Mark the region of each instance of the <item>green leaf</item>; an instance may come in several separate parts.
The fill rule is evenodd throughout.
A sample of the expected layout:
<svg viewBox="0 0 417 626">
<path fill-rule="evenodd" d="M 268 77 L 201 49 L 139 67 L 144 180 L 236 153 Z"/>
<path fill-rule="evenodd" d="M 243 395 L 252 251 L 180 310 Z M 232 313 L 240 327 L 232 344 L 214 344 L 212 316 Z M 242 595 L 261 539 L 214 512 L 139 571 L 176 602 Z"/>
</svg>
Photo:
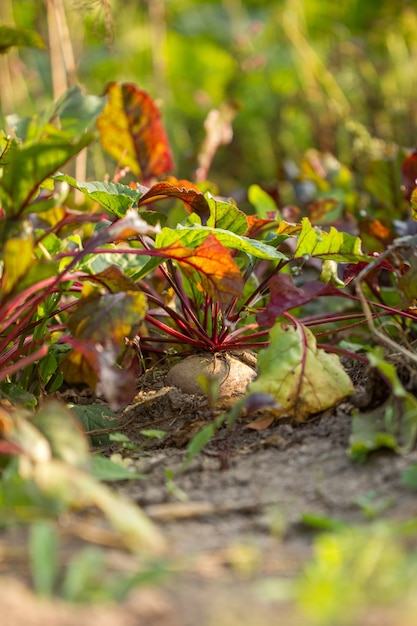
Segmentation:
<svg viewBox="0 0 417 626">
<path fill-rule="evenodd" d="M 58 263 L 55 261 L 48 261 L 43 259 L 39 260 L 32 258 L 31 265 L 27 268 L 26 273 L 19 278 L 18 282 L 16 282 L 14 291 L 21 294 L 24 290 L 32 287 L 37 291 L 36 286 L 42 281 L 52 276 L 56 276 L 58 272 Z"/>
<path fill-rule="evenodd" d="M 120 464 L 114 462 L 108 458 L 100 456 L 93 456 L 91 470 L 92 475 L 99 480 L 107 482 L 116 481 L 136 479 L 142 479 L 146 477 L 139 473 L 130 471 L 128 468 Z"/>
<path fill-rule="evenodd" d="M 188 446 L 186 455 L 181 465 L 180 470 L 182 470 L 189 465 L 193 458 L 201 452 L 201 451 L 214 436 L 216 432 L 223 424 L 226 418 L 226 414 L 222 414 L 215 418 L 211 423 L 204 427 L 193 437 Z"/>
<path fill-rule="evenodd" d="M 294 325 L 287 322 L 277 322 L 270 332 L 270 344 L 266 349 L 259 352 L 257 366 L 259 373 L 258 378 L 249 385 L 249 393 L 266 393 L 273 397 L 278 405 L 269 410 L 274 417 L 290 416 L 299 421 L 305 420 L 308 416 L 325 410 L 332 407 L 353 392 L 352 383 L 336 355 L 327 353 L 317 347 L 316 340 L 310 330 L 300 324 Z"/>
<path fill-rule="evenodd" d="M 117 415 L 106 406 L 101 404 L 79 405 L 70 404 L 69 407 L 83 425 L 86 431 L 105 431 L 108 429 L 112 429 L 118 426 L 119 422 Z M 94 446 L 103 446 L 109 444 L 109 434 L 105 432 L 103 433 L 98 432 L 93 435 L 89 435 L 91 441 Z"/>
<path fill-rule="evenodd" d="M 38 522 L 30 526 L 29 541 L 29 549 L 31 570 L 35 591 L 40 595 L 48 597 L 52 596 L 54 591 L 54 587 L 58 573 L 59 565 L 57 560 L 58 554 L 58 537 L 55 529 L 51 524 L 44 522 Z"/>
<path fill-rule="evenodd" d="M 350 441 L 350 456 L 361 461 L 365 459 L 369 453 L 380 448 L 387 448 L 397 452 L 408 452 L 413 449 L 417 438 L 417 398 L 403 387 L 393 364 L 385 361 L 383 352 L 381 348 L 375 348 L 368 351 L 368 358 L 371 366 L 375 367 L 381 374 L 386 383 L 391 386 L 392 394 L 384 404 L 371 411 L 359 414 L 354 417 L 352 425 L 352 433 Z"/>
<path fill-rule="evenodd" d="M 398 207 L 403 199 L 401 190 L 400 167 L 403 156 L 400 151 L 394 158 L 373 160 L 370 164 L 365 177 L 364 186 L 367 191 L 384 206 L 391 208 Z"/>
<path fill-rule="evenodd" d="M 353 416 L 352 425 L 352 432 L 350 438 L 349 457 L 358 462 L 362 462 L 366 460 L 370 453 L 380 449 L 385 449 L 397 452 L 399 448 L 395 433 L 387 431 L 386 423 L 391 421 L 393 407 L 387 404 L 383 407 L 379 407 L 373 411 L 358 414 Z"/>
<path fill-rule="evenodd" d="M 147 429 L 146 430 L 142 430 L 141 429 L 140 434 L 148 438 L 161 440 L 167 435 L 166 431 L 164 431 L 156 429 Z"/>
<path fill-rule="evenodd" d="M 67 90 L 56 102 L 49 105 L 39 113 L 31 117 L 20 117 L 15 114 L 7 116 L 8 125 L 12 128 L 16 136 L 20 138 L 27 145 L 31 144 L 42 143 L 47 135 L 50 134 L 52 128 L 59 128 L 67 140 L 79 137 L 87 131 L 94 131 L 94 124 L 98 114 L 104 106 L 105 102 L 104 98 L 84 94 L 79 86 L 74 86 Z"/>
<path fill-rule="evenodd" d="M 211 234 L 215 235 L 216 239 L 227 248 L 239 250 L 257 258 L 272 260 L 288 259 L 285 255 L 274 248 L 262 242 L 250 239 L 226 230 L 201 226 L 185 227 L 180 226 L 176 229 L 163 228 L 157 236 L 155 240 L 155 248 L 162 248 L 170 245 L 176 242 L 181 242 L 185 247 L 194 248 L 198 246 Z"/>
<path fill-rule="evenodd" d="M 118 217 L 123 217 L 128 209 L 140 198 L 141 193 L 124 184 L 116 183 L 95 181 L 89 182 L 83 182 L 77 181 L 69 175 L 60 174 L 54 177 L 59 181 L 65 181 L 72 187 L 77 189 L 83 193 L 89 198 Z"/>
<path fill-rule="evenodd" d="M 5 54 L 12 46 L 27 47 L 31 47 L 41 49 L 45 49 L 46 47 L 44 42 L 38 33 L 29 29 L 18 28 L 18 29 L 2 25 L 4 26 L 0 26 L 0 54 Z"/>
<path fill-rule="evenodd" d="M 5 398 L 9 399 L 12 404 L 17 404 L 27 408 L 35 408 L 37 404 L 37 398 L 31 393 L 23 389 L 20 385 L 3 381 L 0 384 L 0 399 Z"/>
<path fill-rule="evenodd" d="M 322 231 L 318 227 L 312 226 L 308 218 L 302 218 L 302 229 L 299 235 L 295 255 L 296 258 L 306 256 L 342 262 L 352 262 L 369 261 L 368 257 L 361 252 L 361 239 L 349 234 L 337 231 L 334 227 L 331 227 L 329 232 Z"/>
<path fill-rule="evenodd" d="M 113 264 L 94 275 L 88 278 L 93 282 L 97 281 L 100 285 L 104 285 L 111 293 L 115 293 L 133 291 L 139 291 L 139 288 L 135 282 L 128 276 L 127 277 L 118 266 Z"/>
<path fill-rule="evenodd" d="M 106 594 L 103 588 L 103 572 L 105 568 L 103 551 L 95 546 L 89 546 L 73 554 L 68 564 L 62 586 L 61 594 L 67 602 L 92 602 L 107 599 Z"/>
<path fill-rule="evenodd" d="M 277 214 L 278 208 L 272 197 L 257 184 L 252 184 L 248 190 L 248 198 L 251 204 L 255 207 L 256 213 L 258 217 L 266 219 L 272 214 Z"/>
<path fill-rule="evenodd" d="M 402 473 L 400 478 L 401 484 L 410 489 L 417 490 L 417 465 L 415 464 L 408 468 Z"/>
<path fill-rule="evenodd" d="M 63 509 L 62 503 L 55 499 L 47 497 L 38 490 L 32 480 L 17 473 L 18 464 L 14 465 L 9 464 L 7 468 L 2 474 L 0 485 L 0 505 L 2 513 L 0 517 L 0 529 L 9 524 L 15 526 L 17 521 L 26 523 L 38 520 L 41 516 L 46 518 L 59 515 Z"/>
<path fill-rule="evenodd" d="M 206 226 L 231 232 L 237 235 L 243 235 L 248 229 L 246 215 L 233 204 L 215 199 L 208 191 L 204 195 L 210 210 L 210 217 L 208 218 Z"/>
<path fill-rule="evenodd" d="M 305 513 L 301 515 L 300 520 L 302 524 L 308 527 L 316 530 L 325 531 L 335 531 L 335 532 L 346 529 L 349 526 L 343 521 L 326 516 L 319 515 L 312 513 Z"/>
<path fill-rule="evenodd" d="M 56 106 L 54 114 L 59 116 L 60 128 L 72 136 L 76 136 L 81 134 L 90 129 L 97 116 L 103 110 L 106 100 L 102 97 L 84 94 L 81 88 L 77 84 L 66 91 L 56 104 Z"/>
<path fill-rule="evenodd" d="M 55 401 L 50 401 L 43 404 L 33 419 L 32 422 L 46 438 L 50 445 L 53 456 L 62 460 L 71 465 L 78 467 L 85 468 L 89 466 L 90 459 L 88 443 L 83 431 L 73 414 L 61 404 Z"/>
<path fill-rule="evenodd" d="M 50 133 L 41 143 L 25 146 L 19 146 L 15 141 L 1 160 L 2 170 L 0 170 L 0 201 L 7 217 L 16 217 L 21 215 L 26 211 L 36 212 L 36 204 L 32 205 L 28 211 L 28 206 L 37 194 L 41 183 L 52 175 L 69 160 L 78 153 L 92 141 L 93 135 L 85 134 L 77 141 L 69 141 L 62 132 L 51 128 Z"/>
<path fill-rule="evenodd" d="M 195 225 L 191 227 L 178 226 L 175 230 L 167 227 L 161 229 L 160 233 L 155 237 L 155 249 L 162 249 L 179 243 L 188 248 L 196 248 L 202 244 L 210 235 L 214 235 L 218 242 L 227 248 L 239 250 L 257 258 L 272 260 L 288 259 L 285 255 L 269 245 L 259 241 L 238 235 L 232 232 L 221 229 Z M 140 280 L 146 276 L 163 262 L 164 256 L 160 258 L 156 257 L 151 258 L 132 278 L 136 281 Z"/>
</svg>

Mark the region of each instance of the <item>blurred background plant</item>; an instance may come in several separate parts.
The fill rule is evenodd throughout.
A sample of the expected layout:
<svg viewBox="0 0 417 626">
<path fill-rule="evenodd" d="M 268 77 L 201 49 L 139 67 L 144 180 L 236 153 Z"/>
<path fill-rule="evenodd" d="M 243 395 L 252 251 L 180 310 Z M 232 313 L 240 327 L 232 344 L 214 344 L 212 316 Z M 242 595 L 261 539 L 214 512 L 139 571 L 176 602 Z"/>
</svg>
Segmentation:
<svg viewBox="0 0 417 626">
<path fill-rule="evenodd" d="M 351 168 L 365 155 L 390 152 L 392 143 L 408 147 L 414 140 L 417 115 L 413 75 L 417 62 L 417 10 L 412 0 L 370 0 L 365 3 L 354 0 L 337 3 L 326 0 L 140 0 L 1 0 L 0 23 L 36 30 L 46 42 L 49 50 L 14 49 L 0 60 L 1 108 L 3 114 L 32 114 L 78 81 L 91 93 L 100 94 L 109 80 L 133 81 L 159 100 L 174 151 L 177 177 L 194 180 L 201 161 L 201 149 L 210 120 L 210 111 L 217 110 L 218 143 L 229 143 L 214 155 L 209 177 L 223 193 L 236 195 L 254 182 L 276 191 L 277 182 L 284 179 L 289 158 L 298 161 L 308 147 L 331 153 Z M 88 159 L 88 172 L 97 179 L 113 173 L 97 149 Z M 283 202 L 291 201 L 292 184 L 279 184 Z M 81 157 L 77 162 L 77 179 L 84 179 L 87 165 Z"/>
</svg>

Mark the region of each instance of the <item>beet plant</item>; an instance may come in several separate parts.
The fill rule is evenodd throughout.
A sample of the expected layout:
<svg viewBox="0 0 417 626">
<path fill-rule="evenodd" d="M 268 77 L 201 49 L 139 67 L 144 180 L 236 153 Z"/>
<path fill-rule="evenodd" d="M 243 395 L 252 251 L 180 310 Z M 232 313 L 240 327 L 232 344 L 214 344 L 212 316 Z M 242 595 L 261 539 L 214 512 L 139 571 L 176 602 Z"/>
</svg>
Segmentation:
<svg viewBox="0 0 417 626">
<path fill-rule="evenodd" d="M 363 294 L 356 294 L 349 282 L 375 259 L 362 251 L 361 238 L 340 229 L 342 213 L 328 185 L 327 195 L 313 202 L 308 213 L 294 221 L 285 220 L 266 193 L 254 186 L 249 194 L 256 212 L 248 216 L 232 202 L 212 195 L 192 183 L 169 177 L 158 181 L 173 167 L 168 141 L 157 109 L 150 97 L 134 85 L 110 83 L 103 98 L 83 96 L 79 89 L 70 90 L 52 109 L 37 120 L 14 123 L 15 140 L 3 138 L 1 191 L 2 207 L 2 341 L 0 354 L 3 383 L 38 392 L 58 389 L 63 377 L 69 384 L 86 383 L 104 396 L 113 408 L 127 405 L 135 394 L 136 380 L 154 354 L 181 362 L 168 376 L 168 382 L 199 392 L 199 376 L 221 378 L 221 395 L 243 394 L 248 383 L 252 392 L 269 394 L 275 399 L 275 415 L 288 415 L 300 420 L 331 406 L 352 392 L 352 385 L 336 355 L 347 351 L 337 343 L 339 334 L 369 320 L 369 313 L 362 310 Z M 114 181 L 79 181 L 57 170 L 93 140 L 94 126 L 98 132 L 103 149 L 119 162 Z M 416 317 L 405 302 L 385 302 L 376 276 L 366 277 L 367 297 L 377 309 L 376 317 L 398 315 L 412 323 Z M 67 188 L 84 194 L 85 202 L 77 207 L 64 193 Z M 126 171 L 135 179 L 127 185 L 121 182 Z M 319 173 L 306 169 L 316 184 Z M 394 265 L 381 266 L 395 276 Z M 184 207 L 181 218 L 177 209 L 174 201 Z M 285 211 L 284 215 L 298 215 L 295 209 Z"/>
</svg>

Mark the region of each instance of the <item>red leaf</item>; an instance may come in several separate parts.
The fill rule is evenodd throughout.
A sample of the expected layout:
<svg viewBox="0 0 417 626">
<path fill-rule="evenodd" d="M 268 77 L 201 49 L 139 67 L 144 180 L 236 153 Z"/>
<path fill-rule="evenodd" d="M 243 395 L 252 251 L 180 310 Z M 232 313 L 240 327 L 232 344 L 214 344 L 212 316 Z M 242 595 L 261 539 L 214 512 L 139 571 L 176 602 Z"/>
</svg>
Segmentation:
<svg viewBox="0 0 417 626">
<path fill-rule="evenodd" d="M 161 119 L 160 111 L 147 93 L 139 89 L 136 85 L 128 83 L 122 84 L 111 82 L 106 89 L 108 100 L 103 112 L 97 119 L 97 123 L 103 148 L 123 167 L 129 167 L 133 174 L 145 180 L 158 176 L 172 169 L 173 165 L 172 157 L 167 138 Z"/>
<path fill-rule="evenodd" d="M 116 410 L 127 406 L 132 400 L 136 392 L 136 375 L 133 368 L 121 369 L 115 365 L 117 353 L 112 345 L 103 346 L 94 341 L 80 341 L 72 339 L 68 342 L 73 346 L 73 350 L 62 362 L 62 368 L 66 381 L 71 384 L 86 383 L 99 394 L 103 395 L 112 410 Z"/>
<path fill-rule="evenodd" d="M 150 188 L 148 192 L 143 195 L 138 202 L 138 207 L 157 200 L 169 198 L 175 198 L 182 201 L 187 211 L 196 213 L 201 219 L 203 224 L 205 224 L 210 215 L 210 210 L 207 201 L 203 194 L 194 184 L 184 180 L 179 181 L 173 179 L 162 181 L 157 183 Z M 173 180 L 176 182 L 171 182 Z"/>
<path fill-rule="evenodd" d="M 390 263 L 388 259 L 383 259 L 380 263 L 375 266 L 372 270 L 370 270 L 365 279 L 368 284 L 372 284 L 376 288 L 379 275 L 382 270 L 393 271 L 399 271 L 402 276 L 407 273 L 409 269 L 409 265 L 402 261 L 400 267 L 395 267 Z M 346 286 L 347 285 L 358 276 L 363 269 L 378 258 L 379 254 L 376 252 L 369 255 L 369 262 L 361 262 L 353 264 L 347 264 L 344 269 L 342 279 Z"/>
<path fill-rule="evenodd" d="M 254 238 L 258 237 L 260 233 L 271 229 L 277 223 L 276 219 L 270 218 L 271 219 L 261 218 L 256 215 L 248 215 L 246 216 L 248 227 L 248 231 L 246 235 L 247 237 Z"/>
<path fill-rule="evenodd" d="M 415 151 L 407 158 L 406 158 L 402 164 L 401 169 L 402 184 L 401 188 L 403 192 L 406 199 L 410 201 L 413 190 L 417 187 L 417 151 Z"/>
<path fill-rule="evenodd" d="M 326 284 L 319 281 L 312 281 L 304 285 L 300 288 L 295 286 L 291 278 L 287 273 L 273 276 L 269 282 L 270 292 L 270 300 L 266 308 L 257 315 L 257 321 L 260 325 L 271 327 L 275 324 L 277 318 L 285 312 L 293 308 L 306 304 L 317 297 L 325 295 L 343 295 L 340 291 L 330 283 Z"/>
</svg>

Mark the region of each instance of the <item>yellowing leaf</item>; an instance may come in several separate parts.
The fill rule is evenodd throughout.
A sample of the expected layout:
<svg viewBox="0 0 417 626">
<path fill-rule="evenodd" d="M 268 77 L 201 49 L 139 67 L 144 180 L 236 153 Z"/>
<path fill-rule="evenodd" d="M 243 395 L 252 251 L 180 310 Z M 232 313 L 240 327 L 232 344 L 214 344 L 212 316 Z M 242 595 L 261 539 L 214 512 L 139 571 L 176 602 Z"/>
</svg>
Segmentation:
<svg viewBox="0 0 417 626">
<path fill-rule="evenodd" d="M 33 249 L 34 247 L 32 235 L 24 237 L 11 237 L 5 242 L 2 256 L 4 265 L 0 285 L 3 293 L 7 293 L 11 292 L 18 282 L 27 272 L 33 261 Z"/>
<path fill-rule="evenodd" d="M 96 281 L 101 285 L 105 286 L 109 292 L 116 293 L 120 292 L 139 291 L 139 287 L 129 276 L 125 275 L 119 267 L 115 265 L 110 265 L 101 271 L 87 278 L 87 280 Z"/>
<path fill-rule="evenodd" d="M 276 232 L 279 235 L 283 234 L 289 236 L 293 236 L 298 235 L 301 231 L 302 227 L 300 223 L 294 223 L 288 222 L 284 220 L 280 220 L 279 226 Z"/>
<path fill-rule="evenodd" d="M 126 292 L 110 293 L 90 298 L 80 302 L 68 322 L 68 328 L 77 338 L 90 341 L 123 345 L 124 337 L 129 337 L 134 332 L 134 328 L 139 325 L 146 313 L 146 297 L 142 292 L 132 291 Z"/>
<path fill-rule="evenodd" d="M 413 191 L 411 195 L 411 201 L 410 199 L 411 205 L 411 209 L 412 219 L 417 220 L 417 186 Z"/>
<path fill-rule="evenodd" d="M 311 415 L 326 410 L 350 395 L 354 390 L 350 379 L 342 367 L 336 355 L 327 353 L 317 347 L 315 338 L 309 329 L 299 324 L 295 326 L 290 323 L 277 323 L 271 330 L 269 346 L 258 354 L 258 365 L 259 377 L 248 387 L 251 393 L 259 392 L 268 394 L 276 400 L 277 406 L 270 410 L 275 417 L 288 416 L 302 422 Z"/>
<path fill-rule="evenodd" d="M 102 114 L 97 118 L 97 124 L 100 134 L 100 139 L 103 147 L 120 165 L 129 167 L 133 174 L 146 180 L 154 176 L 158 176 L 173 168 L 173 162 L 165 131 L 162 125 L 160 111 L 148 94 L 133 84 L 120 84 L 113 82 L 108 85 L 106 92 L 108 99 Z"/>
<path fill-rule="evenodd" d="M 130 368 L 122 369 L 116 365 L 117 358 L 125 347 L 125 339 L 133 339 L 146 313 L 146 295 L 137 291 L 131 291 L 89 296 L 80 302 L 68 322 L 68 328 L 74 335 L 66 340 L 74 348 L 62 361 L 61 366 L 65 379 L 70 383 L 86 383 L 104 396 L 113 410 L 127 405 L 135 394 L 135 371 Z M 114 276 L 108 276 L 113 282 L 111 286 L 115 287 Z"/>
<path fill-rule="evenodd" d="M 366 256 L 362 252 L 360 238 L 346 233 L 337 231 L 333 226 L 328 233 L 313 226 L 307 218 L 303 218 L 302 223 L 302 229 L 299 235 L 297 246 L 295 253 L 295 257 L 309 256 L 343 262 L 357 262 L 366 260 Z"/>
<path fill-rule="evenodd" d="M 229 250 L 219 242 L 213 234 L 209 234 L 207 238 L 200 245 L 193 249 L 183 246 L 179 241 L 166 248 L 158 251 L 168 255 L 167 257 L 177 261 L 182 271 L 192 281 L 196 271 L 199 276 L 200 283 L 197 283 L 197 288 L 209 295 L 214 299 L 218 299 L 222 307 L 227 305 L 232 297 L 241 295 L 243 287 L 243 279 L 239 269 L 232 257 Z"/>
</svg>

